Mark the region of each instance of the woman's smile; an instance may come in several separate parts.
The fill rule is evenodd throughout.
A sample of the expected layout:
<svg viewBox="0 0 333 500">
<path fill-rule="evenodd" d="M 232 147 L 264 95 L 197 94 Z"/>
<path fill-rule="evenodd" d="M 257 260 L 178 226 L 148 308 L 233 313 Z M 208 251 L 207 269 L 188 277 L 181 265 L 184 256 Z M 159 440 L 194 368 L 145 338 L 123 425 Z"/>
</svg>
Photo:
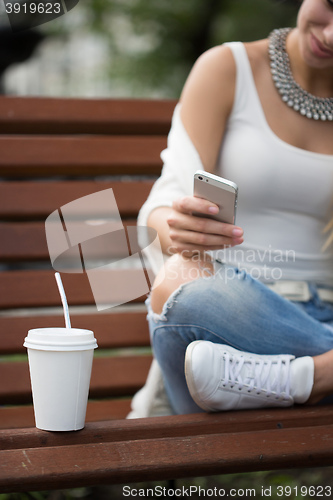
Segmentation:
<svg viewBox="0 0 333 500">
<path fill-rule="evenodd" d="M 322 59 L 328 59 L 332 58 L 333 60 L 333 50 L 332 50 L 328 48 L 312 33 L 311 32 L 310 39 L 311 49 L 314 55 L 319 58 Z"/>
</svg>

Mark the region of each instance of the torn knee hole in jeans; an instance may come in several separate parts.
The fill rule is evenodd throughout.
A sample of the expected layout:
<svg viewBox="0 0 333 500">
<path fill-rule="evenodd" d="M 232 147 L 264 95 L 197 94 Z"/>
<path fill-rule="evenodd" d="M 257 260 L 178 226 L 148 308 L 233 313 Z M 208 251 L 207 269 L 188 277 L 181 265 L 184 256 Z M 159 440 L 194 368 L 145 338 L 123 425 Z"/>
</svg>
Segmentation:
<svg viewBox="0 0 333 500">
<path fill-rule="evenodd" d="M 152 310 L 150 302 L 150 296 L 148 297 L 146 301 L 146 305 L 148 309 L 148 318 L 152 318 L 155 321 L 167 321 L 167 313 L 177 301 L 177 297 L 187 283 L 183 283 L 185 284 L 180 285 L 177 289 L 173 291 L 164 304 L 161 313 L 157 313 Z"/>
<path fill-rule="evenodd" d="M 183 283 L 175 290 L 171 294 L 163 305 L 162 311 L 159 313 L 154 312 L 151 306 L 150 295 L 146 301 L 146 305 L 148 310 L 148 318 L 152 318 L 155 322 L 162 321 L 167 321 L 167 313 L 177 301 L 177 297 L 183 289 L 186 286 L 199 281 L 214 278 L 215 274 L 215 269 L 205 267 L 200 263 L 198 263 L 198 268 L 195 268 L 197 272 L 199 271 L 200 275 L 192 276 L 190 280 Z"/>
</svg>

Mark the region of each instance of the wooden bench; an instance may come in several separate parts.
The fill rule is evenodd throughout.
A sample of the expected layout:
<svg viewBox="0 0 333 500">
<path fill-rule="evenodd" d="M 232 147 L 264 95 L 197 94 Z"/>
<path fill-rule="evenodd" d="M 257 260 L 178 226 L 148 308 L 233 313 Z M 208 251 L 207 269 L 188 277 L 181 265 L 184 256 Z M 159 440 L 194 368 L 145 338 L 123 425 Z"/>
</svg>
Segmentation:
<svg viewBox="0 0 333 500">
<path fill-rule="evenodd" d="M 136 216 L 161 168 L 160 151 L 164 148 L 175 101 L 92 100 L 0 97 L 0 106 L 0 354 L 0 492 L 45 490 L 105 483 L 116 483 L 208 475 L 230 472 L 333 465 L 333 407 L 299 408 L 161 417 L 125 421 L 133 394 L 144 384 L 151 361 L 144 296 L 117 308 L 97 312 L 86 274 L 62 274 L 71 312 L 72 325 L 94 330 L 99 345 L 94 360 L 85 430 L 60 434 L 35 429 L 27 360 L 23 341 L 29 329 L 46 326 L 65 326 L 45 237 L 45 219 L 52 212 L 70 201 L 112 187 L 124 225 L 135 225 Z"/>
</svg>

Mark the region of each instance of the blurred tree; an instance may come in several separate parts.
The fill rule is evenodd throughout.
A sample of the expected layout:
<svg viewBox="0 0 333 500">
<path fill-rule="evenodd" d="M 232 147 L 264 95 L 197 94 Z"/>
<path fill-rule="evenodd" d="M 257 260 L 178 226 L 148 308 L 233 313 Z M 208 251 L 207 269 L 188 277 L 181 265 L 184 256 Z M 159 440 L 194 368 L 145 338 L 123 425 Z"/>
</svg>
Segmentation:
<svg viewBox="0 0 333 500">
<path fill-rule="evenodd" d="M 191 67 L 200 54 L 209 48 L 227 41 L 236 40 L 248 41 L 266 37 L 273 28 L 294 25 L 299 1 L 295 0 L 84 0 L 70 14 L 60 18 L 60 23 L 52 22 L 45 26 L 49 35 L 69 35 L 80 30 L 87 34 L 92 33 L 107 41 L 109 54 L 108 68 L 110 85 L 116 88 L 124 88 L 124 94 L 136 97 L 178 97 Z"/>
<path fill-rule="evenodd" d="M 35 30 L 24 31 L 19 33 L 13 33 L 10 28 L 1 26 L 0 27 L 0 94 L 4 93 L 2 78 L 4 73 L 9 66 L 28 60 L 45 37 L 44 35 Z"/>
<path fill-rule="evenodd" d="M 87 0 L 83 3 L 86 14 L 94 30 L 108 38 L 110 51 L 110 77 L 119 81 L 135 81 L 134 95 L 151 94 L 178 97 L 189 70 L 199 55 L 212 46 L 231 40 L 251 40 L 266 37 L 273 28 L 295 24 L 296 7 L 297 1 L 261 0 Z"/>
</svg>

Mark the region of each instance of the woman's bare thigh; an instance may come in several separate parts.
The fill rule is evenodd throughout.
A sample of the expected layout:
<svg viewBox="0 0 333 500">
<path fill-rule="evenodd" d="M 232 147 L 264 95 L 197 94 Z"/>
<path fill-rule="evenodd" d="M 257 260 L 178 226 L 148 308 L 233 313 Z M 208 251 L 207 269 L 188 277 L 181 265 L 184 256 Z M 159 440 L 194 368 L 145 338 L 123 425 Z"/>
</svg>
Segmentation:
<svg viewBox="0 0 333 500">
<path fill-rule="evenodd" d="M 151 295 L 151 304 L 152 310 L 156 313 L 161 313 L 164 304 L 170 295 L 183 284 L 190 281 L 213 274 L 214 272 L 214 267 L 210 256 L 206 254 L 202 255 L 196 254 L 189 258 L 179 254 L 173 254 L 166 262 L 163 268 L 157 276 L 154 283 Z"/>
</svg>

